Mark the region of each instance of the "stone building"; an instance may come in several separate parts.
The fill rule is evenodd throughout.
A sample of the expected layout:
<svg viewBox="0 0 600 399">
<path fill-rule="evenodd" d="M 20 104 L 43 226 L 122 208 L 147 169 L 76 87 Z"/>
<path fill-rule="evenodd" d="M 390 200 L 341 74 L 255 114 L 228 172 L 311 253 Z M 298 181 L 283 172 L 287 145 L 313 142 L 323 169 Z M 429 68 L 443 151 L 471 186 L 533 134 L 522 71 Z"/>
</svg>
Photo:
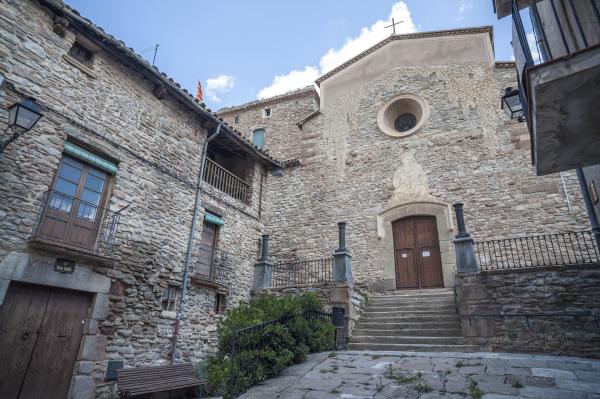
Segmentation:
<svg viewBox="0 0 600 399">
<path fill-rule="evenodd" d="M 42 392 L 50 397 L 116 397 L 112 368 L 162 364 L 172 360 L 194 362 L 207 356 L 216 341 L 216 324 L 223 310 L 250 298 L 261 233 L 272 235 L 272 258 L 280 262 L 330 256 L 336 245 L 335 223 L 348 222 L 348 246 L 353 256 L 354 280 L 370 291 L 453 286 L 455 221 L 449 205 L 464 201 L 469 230 L 479 239 L 582 229 L 588 227 L 575 174 L 537 176 L 530 162 L 530 140 L 525 126 L 507 118 L 499 107 L 499 95 L 515 82 L 514 64 L 494 61 L 490 27 L 391 36 L 318 79 L 319 91 L 312 87 L 212 113 L 174 82 L 120 42 L 58 0 L 9 0 L 0 2 L 0 103 L 4 110 L 33 96 L 44 115 L 36 126 L 0 151 L 0 358 L 9 360 L 0 371 L 0 397 L 32 397 Z M 9 112 L 1 112 L 2 122 L 6 125 Z M 206 149 L 205 171 L 200 171 Z"/>
<path fill-rule="evenodd" d="M 4 363 L 0 373 L 0 398 L 64 397 L 83 398 L 116 396 L 116 386 L 107 373 L 111 367 L 159 364 L 169 362 L 192 222 L 203 150 L 207 137 L 219 132 L 207 145 L 206 170 L 189 266 L 190 279 L 174 359 L 192 361 L 204 358 L 216 342 L 216 324 L 225 309 L 249 298 L 258 240 L 264 228 L 264 195 L 269 170 L 282 166 L 229 127 L 174 82 L 120 42 L 59 1 L 1 1 L 0 5 L 0 102 L 3 109 L 34 96 L 43 116 L 34 128 L 7 146 L 0 156 L 0 358 Z M 2 127 L 6 126 L 8 112 L 1 111 Z"/>
<path fill-rule="evenodd" d="M 516 86 L 514 63 L 494 61 L 490 27 L 391 36 L 318 79 L 319 94 L 311 87 L 276 97 L 220 110 L 218 115 L 255 140 L 268 151 L 286 164 L 285 174 L 268 185 L 267 228 L 272 235 L 272 254 L 278 260 L 302 259 L 328 255 L 335 246 L 335 235 L 330 232 L 337 221 L 348 222 L 348 246 L 352 251 L 355 281 L 371 290 L 452 286 L 455 258 L 452 240 L 457 233 L 450 205 L 464 201 L 468 227 L 479 240 L 535 233 L 550 233 L 587 228 L 585 212 L 574 172 L 537 177 L 530 161 L 530 139 L 525 126 L 509 119 L 500 108 L 500 96 L 508 86 Z"/>
</svg>

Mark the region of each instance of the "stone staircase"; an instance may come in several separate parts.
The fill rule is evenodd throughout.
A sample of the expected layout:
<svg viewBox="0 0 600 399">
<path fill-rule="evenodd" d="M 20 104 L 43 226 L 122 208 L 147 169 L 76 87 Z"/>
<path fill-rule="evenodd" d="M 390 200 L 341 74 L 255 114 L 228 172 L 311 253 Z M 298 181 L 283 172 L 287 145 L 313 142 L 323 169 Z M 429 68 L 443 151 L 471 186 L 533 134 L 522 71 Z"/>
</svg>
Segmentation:
<svg viewBox="0 0 600 399">
<path fill-rule="evenodd" d="M 398 291 L 388 295 L 370 297 L 368 304 L 360 318 L 349 342 L 350 350 L 455 352 L 471 352 L 479 350 L 479 346 L 471 344 L 462 336 L 459 317 L 456 312 L 453 289 L 429 289 L 428 290 Z"/>
</svg>

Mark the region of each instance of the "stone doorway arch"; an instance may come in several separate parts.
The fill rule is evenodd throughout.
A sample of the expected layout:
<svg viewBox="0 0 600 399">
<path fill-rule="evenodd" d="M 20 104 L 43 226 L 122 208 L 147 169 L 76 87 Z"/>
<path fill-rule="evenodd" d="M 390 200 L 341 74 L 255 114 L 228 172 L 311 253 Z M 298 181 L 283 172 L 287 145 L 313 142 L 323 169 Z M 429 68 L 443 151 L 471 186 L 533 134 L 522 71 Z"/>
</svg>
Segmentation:
<svg viewBox="0 0 600 399">
<path fill-rule="evenodd" d="M 454 237 L 454 225 L 450 205 L 442 202 L 423 200 L 392 205 L 377 215 L 377 235 L 382 247 L 380 254 L 375 260 L 375 268 L 383 270 L 384 280 L 384 290 L 396 290 L 396 272 L 395 267 L 392 222 L 401 219 L 413 216 L 435 216 L 437 225 L 441 256 L 444 282 L 444 287 L 451 287 L 453 283 L 452 277 L 456 269 L 455 255 L 452 241 Z"/>
</svg>

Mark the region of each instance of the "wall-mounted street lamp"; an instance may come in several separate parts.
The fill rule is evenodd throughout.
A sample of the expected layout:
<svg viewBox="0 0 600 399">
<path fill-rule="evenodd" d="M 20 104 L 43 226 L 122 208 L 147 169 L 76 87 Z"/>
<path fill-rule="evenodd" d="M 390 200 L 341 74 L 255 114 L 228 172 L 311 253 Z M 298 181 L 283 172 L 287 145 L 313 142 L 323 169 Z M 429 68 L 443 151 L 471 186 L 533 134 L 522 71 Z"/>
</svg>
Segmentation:
<svg viewBox="0 0 600 399">
<path fill-rule="evenodd" d="M 518 119 L 519 122 L 524 122 L 524 116 L 523 107 L 520 98 L 519 91 L 511 87 L 505 88 L 505 93 L 502 98 L 501 107 L 511 119 Z"/>
<path fill-rule="evenodd" d="M 2 153 L 7 146 L 21 135 L 31 130 L 43 115 L 40 111 L 40 108 L 33 98 L 29 98 L 21 102 L 11 105 L 8 109 L 8 126 L 4 131 L 0 139 L 0 153 Z M 6 134 L 9 136 L 7 140 L 2 140 Z"/>
</svg>

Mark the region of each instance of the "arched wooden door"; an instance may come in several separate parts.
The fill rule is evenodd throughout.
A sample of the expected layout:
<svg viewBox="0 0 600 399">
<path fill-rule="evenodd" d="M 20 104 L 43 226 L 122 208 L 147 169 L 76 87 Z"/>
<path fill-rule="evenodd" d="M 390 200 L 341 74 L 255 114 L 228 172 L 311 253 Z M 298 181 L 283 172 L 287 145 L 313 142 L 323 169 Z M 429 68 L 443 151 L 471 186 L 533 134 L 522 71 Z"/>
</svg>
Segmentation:
<svg viewBox="0 0 600 399">
<path fill-rule="evenodd" d="M 396 288 L 435 288 L 444 286 L 439 241 L 436 220 L 435 216 L 415 216 L 396 221 L 392 223 L 393 230 L 396 277 Z"/>
</svg>

